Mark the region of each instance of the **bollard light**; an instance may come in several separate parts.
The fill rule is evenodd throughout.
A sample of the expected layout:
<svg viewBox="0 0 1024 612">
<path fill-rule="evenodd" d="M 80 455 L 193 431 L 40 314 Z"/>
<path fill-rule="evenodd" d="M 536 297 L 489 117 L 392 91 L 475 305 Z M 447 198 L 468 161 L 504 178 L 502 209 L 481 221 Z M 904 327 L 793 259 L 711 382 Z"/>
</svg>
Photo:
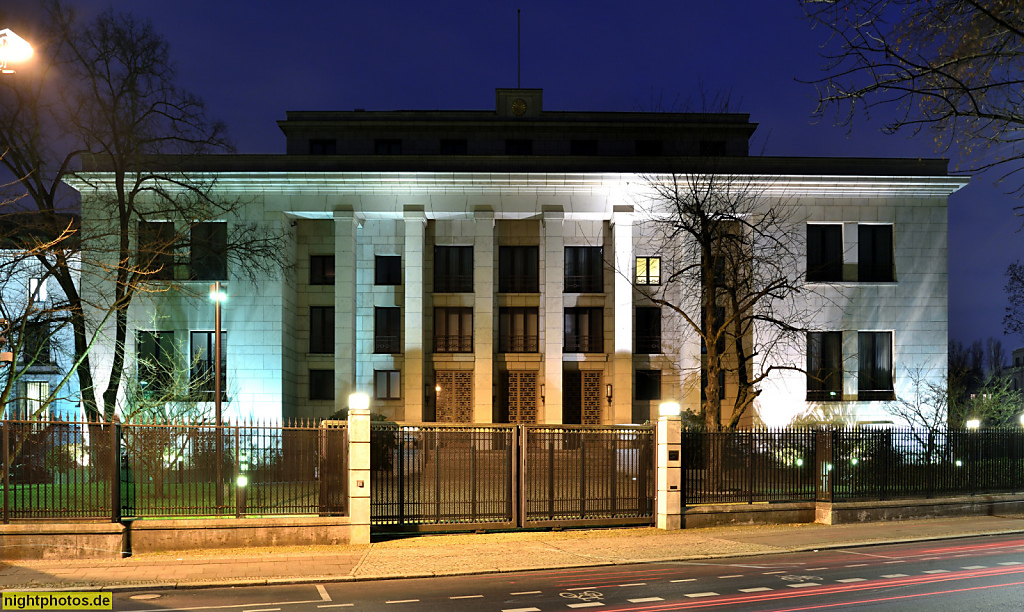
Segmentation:
<svg viewBox="0 0 1024 612">
<path fill-rule="evenodd" d="M 966 429 L 980 429 L 980 419 L 970 419 L 965 422 Z"/>
<path fill-rule="evenodd" d="M 247 485 L 248 480 L 246 475 L 239 475 L 237 478 L 236 482 L 238 487 L 246 487 Z"/>
<path fill-rule="evenodd" d="M 659 403 L 659 416 L 680 416 L 681 412 L 681 408 L 679 402 L 669 402 Z"/>
<path fill-rule="evenodd" d="M 369 407 L 369 397 L 366 393 L 356 393 L 349 395 L 348 401 L 349 409 L 355 411 L 367 411 Z"/>
</svg>

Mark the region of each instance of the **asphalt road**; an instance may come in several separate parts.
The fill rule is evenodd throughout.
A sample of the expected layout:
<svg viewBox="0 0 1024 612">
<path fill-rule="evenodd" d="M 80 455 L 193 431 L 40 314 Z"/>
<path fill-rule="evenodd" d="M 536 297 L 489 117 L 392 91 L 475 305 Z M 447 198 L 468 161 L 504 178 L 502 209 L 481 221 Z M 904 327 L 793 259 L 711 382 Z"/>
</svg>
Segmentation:
<svg viewBox="0 0 1024 612">
<path fill-rule="evenodd" d="M 610 566 L 515 573 L 421 579 L 122 593 L 115 594 L 114 610 L 146 612 L 153 610 L 202 610 L 232 612 L 285 612 L 345 610 L 403 612 L 430 610 L 516 612 L 541 612 L 598 609 L 606 611 L 650 612 L 697 609 L 766 611 L 831 610 L 898 610 L 927 608 L 929 612 L 982 609 L 1024 610 L 1024 535 L 955 539 L 922 543 L 848 548 L 813 552 L 689 562 Z"/>
</svg>

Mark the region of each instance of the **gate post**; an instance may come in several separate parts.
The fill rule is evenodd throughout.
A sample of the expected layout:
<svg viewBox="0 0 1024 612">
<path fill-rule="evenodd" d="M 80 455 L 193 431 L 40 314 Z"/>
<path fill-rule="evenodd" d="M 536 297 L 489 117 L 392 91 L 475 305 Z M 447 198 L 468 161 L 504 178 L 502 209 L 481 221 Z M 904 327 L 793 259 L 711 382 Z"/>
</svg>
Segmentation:
<svg viewBox="0 0 1024 612">
<path fill-rule="evenodd" d="M 681 420 L 679 403 L 667 402 L 660 405 L 656 432 L 657 512 L 656 522 L 657 528 L 665 530 L 677 530 L 682 528 L 681 451 Z"/>
<path fill-rule="evenodd" d="M 355 393 L 349 396 L 348 431 L 348 480 L 350 539 L 350 544 L 370 544 L 370 425 L 369 398 L 364 394 Z"/>
</svg>

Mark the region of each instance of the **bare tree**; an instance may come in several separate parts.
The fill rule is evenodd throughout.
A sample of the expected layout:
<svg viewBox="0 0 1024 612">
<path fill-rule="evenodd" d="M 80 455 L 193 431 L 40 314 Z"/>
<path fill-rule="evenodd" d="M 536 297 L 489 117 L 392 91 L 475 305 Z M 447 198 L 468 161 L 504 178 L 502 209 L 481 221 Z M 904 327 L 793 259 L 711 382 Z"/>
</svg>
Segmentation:
<svg viewBox="0 0 1024 612">
<path fill-rule="evenodd" d="M 940 148 L 956 147 L 975 159 L 975 169 L 1004 168 L 1004 178 L 1022 169 L 1019 145 L 1024 134 L 1024 115 L 1020 107 L 1024 89 L 1024 6 L 1017 0 L 799 0 L 813 26 L 825 27 L 831 36 L 824 55 L 826 76 L 816 82 L 819 99 L 817 113 L 835 112 L 837 122 L 849 126 L 861 109 L 866 113 L 877 107 L 893 108 L 894 114 L 885 124 L 886 132 L 934 130 Z"/>
<path fill-rule="evenodd" d="M 986 341 L 986 361 L 988 368 L 988 374 L 989 378 L 1001 378 L 1007 361 L 1006 353 L 1001 341 L 990 336 Z"/>
<path fill-rule="evenodd" d="M 932 432 L 945 429 L 948 425 L 950 409 L 949 402 L 950 395 L 945 384 L 935 382 L 928 372 L 919 368 L 907 368 L 906 379 L 909 383 L 909 394 L 898 396 L 884 405 L 885 411 L 916 430 L 923 430 Z"/>
<path fill-rule="evenodd" d="M 764 184 L 753 178 L 713 172 L 649 177 L 650 198 L 640 203 L 642 236 L 660 252 L 661 284 L 654 284 L 638 272 L 634 286 L 654 304 L 674 312 L 701 342 L 702 406 L 704 426 L 711 431 L 736 427 L 760 394 L 762 382 L 778 370 L 803 370 L 802 363 L 792 361 L 805 329 L 806 313 L 794 298 L 802 291 L 803 279 L 798 273 L 799 225 L 793 220 L 794 209 L 786 202 L 764 196 Z M 734 391 L 728 416 L 723 419 L 722 382 Z"/>
<path fill-rule="evenodd" d="M 81 167 L 104 172 L 112 187 L 90 194 L 89 221 L 80 238 L 81 253 L 59 249 L 36 259 L 59 284 L 67 300 L 74 332 L 74 354 L 83 402 L 88 418 L 112 418 L 124 375 L 129 309 L 135 301 L 153 293 L 187 290 L 188 271 L 182 268 L 179 254 L 196 236 L 192 230 L 204 221 L 233 219 L 223 255 L 251 278 L 278 270 L 283 262 L 280 247 L 283 229 L 244 222 L 239 216 L 245 202 L 217 197 L 214 182 L 182 171 L 183 165 L 198 154 L 231 151 L 223 125 L 208 119 L 201 99 L 175 85 L 176 75 L 166 40 L 148 23 L 109 9 L 86 24 L 77 19 L 73 11 L 58 0 L 44 2 L 45 17 L 37 27 L 37 71 L 22 70 L 17 80 L 0 80 L 0 145 L 10 149 L 2 163 L 19 178 L 19 185 L 37 213 L 53 213 L 69 206 L 64 181 L 74 177 L 87 185 L 91 175 L 80 173 Z M 101 364 L 90 358 L 90 350 L 101 337 L 105 341 L 109 324 L 114 358 Z M 173 223 L 156 227 L 147 223 L 158 220 Z M 75 270 L 81 271 L 81 287 L 76 281 Z M 74 262 L 77 256 L 85 258 L 80 267 Z"/>
</svg>

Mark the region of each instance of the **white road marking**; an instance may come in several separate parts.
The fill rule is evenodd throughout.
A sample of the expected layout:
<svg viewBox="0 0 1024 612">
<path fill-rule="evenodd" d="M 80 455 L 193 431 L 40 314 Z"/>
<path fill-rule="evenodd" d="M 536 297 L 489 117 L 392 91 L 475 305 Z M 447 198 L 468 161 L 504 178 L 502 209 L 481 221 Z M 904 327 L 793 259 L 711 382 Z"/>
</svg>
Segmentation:
<svg viewBox="0 0 1024 612">
<path fill-rule="evenodd" d="M 942 558 L 940 557 L 934 556 L 932 557 L 927 557 L 918 559 L 919 561 L 938 560 Z"/>
<path fill-rule="evenodd" d="M 868 565 L 869 564 L 850 564 L 848 565 L 843 566 L 847 568 L 864 567 Z"/>
<path fill-rule="evenodd" d="M 893 578 L 906 577 L 909 575 L 900 573 L 894 573 L 896 574 L 891 574 L 881 575 L 882 578 Z"/>
<path fill-rule="evenodd" d="M 505 609 L 501 612 L 541 612 L 539 608 L 533 607 L 525 608 Z"/>
<path fill-rule="evenodd" d="M 836 582 L 843 583 L 849 583 L 866 581 L 866 579 L 864 578 L 849 578 L 847 579 L 840 579 L 836 580 Z"/>
<path fill-rule="evenodd" d="M 342 604 L 338 604 L 320 605 L 316 606 L 319 608 L 324 608 L 347 607 L 352 607 L 355 605 L 352 603 L 346 603 Z"/>
<path fill-rule="evenodd" d="M 941 569 L 938 569 L 934 570 L 926 570 L 921 573 L 928 574 L 950 573 L 949 572 L 949 570 Z"/>
<path fill-rule="evenodd" d="M 738 589 L 741 592 L 748 593 L 759 592 L 770 591 L 774 589 L 767 587 L 755 587 L 753 588 Z"/>
<path fill-rule="evenodd" d="M 640 586 L 644 586 L 648 584 L 646 583 L 628 583 L 626 584 L 621 584 L 617 586 L 620 587 L 625 587 Z"/>
<path fill-rule="evenodd" d="M 292 601 L 238 604 L 207 606 L 200 606 L 177 608 L 166 608 L 167 611 L 173 610 L 177 612 L 188 612 L 196 610 L 242 609 L 243 608 L 250 610 L 255 609 L 251 606 L 271 606 L 294 605 L 320 603 L 323 600 L 304 600 L 302 601 Z M 139 610 L 129 610 L 124 612 L 150 612 L 152 611 L 144 608 Z"/>
<path fill-rule="evenodd" d="M 332 601 L 331 597 L 330 597 L 325 588 L 322 584 L 315 584 L 316 587 L 321 596 L 323 601 L 327 601 L 328 602 Z"/>
<path fill-rule="evenodd" d="M 593 590 L 599 587 L 589 586 L 587 587 L 579 587 L 566 589 L 566 591 L 572 591 L 589 590 Z"/>
<path fill-rule="evenodd" d="M 742 577 L 744 575 L 724 575 L 717 578 L 722 579 L 726 579 Z"/>
<path fill-rule="evenodd" d="M 276 612 L 281 610 L 281 608 L 264 608 L 262 609 L 255 609 L 245 610 L 242 612 Z"/>
<path fill-rule="evenodd" d="M 594 607 L 603 606 L 606 604 L 599 602 L 586 602 L 584 603 L 568 604 L 568 607 L 573 608 L 579 608 Z"/>
<path fill-rule="evenodd" d="M 898 560 L 894 561 L 889 561 L 883 563 L 885 564 L 893 564 L 904 563 L 907 561 L 903 560 Z"/>
<path fill-rule="evenodd" d="M 1023 563 L 1019 562 L 1014 561 L 1010 562 L 1001 562 L 997 565 L 1006 566 L 1020 565 Z"/>
<path fill-rule="evenodd" d="M 659 597 L 649 597 L 645 598 L 641 598 L 629 599 L 627 601 L 631 603 L 648 603 L 660 601 L 664 601 L 664 599 Z"/>
<path fill-rule="evenodd" d="M 813 571 L 826 570 L 829 568 L 825 567 L 818 567 L 816 568 L 810 568 L 806 571 Z"/>
<path fill-rule="evenodd" d="M 780 571 L 763 572 L 763 575 L 769 575 L 785 573 L 787 571 L 785 570 L 778 570 Z"/>
<path fill-rule="evenodd" d="M 481 594 L 476 595 L 453 596 L 448 597 L 450 598 L 449 599 L 453 600 L 470 599 L 477 598 L 481 598 L 485 597 Z"/>
<path fill-rule="evenodd" d="M 693 593 L 683 594 L 687 597 L 692 598 L 715 596 L 720 595 L 716 592 L 702 592 L 700 593 Z"/>
<path fill-rule="evenodd" d="M 533 590 L 535 591 L 517 592 L 513 592 L 509 594 L 515 596 L 521 595 L 538 594 L 542 593 L 542 591 L 538 590 Z M 504 611 L 507 612 L 509 611 Z"/>
<path fill-rule="evenodd" d="M 697 579 L 691 578 L 687 579 L 680 579 L 670 580 L 671 583 L 677 583 L 694 581 Z"/>
<path fill-rule="evenodd" d="M 411 603 L 419 602 L 421 600 L 417 599 L 409 599 L 407 600 L 389 600 L 384 603 L 388 604 L 392 604 Z"/>
<path fill-rule="evenodd" d="M 970 566 L 964 566 L 960 569 L 971 570 L 982 569 L 987 568 L 987 566 L 981 565 L 974 565 Z"/>
<path fill-rule="evenodd" d="M 801 588 L 808 587 L 821 586 L 820 583 L 808 582 L 804 583 L 799 583 L 786 585 L 793 588 Z"/>
</svg>

